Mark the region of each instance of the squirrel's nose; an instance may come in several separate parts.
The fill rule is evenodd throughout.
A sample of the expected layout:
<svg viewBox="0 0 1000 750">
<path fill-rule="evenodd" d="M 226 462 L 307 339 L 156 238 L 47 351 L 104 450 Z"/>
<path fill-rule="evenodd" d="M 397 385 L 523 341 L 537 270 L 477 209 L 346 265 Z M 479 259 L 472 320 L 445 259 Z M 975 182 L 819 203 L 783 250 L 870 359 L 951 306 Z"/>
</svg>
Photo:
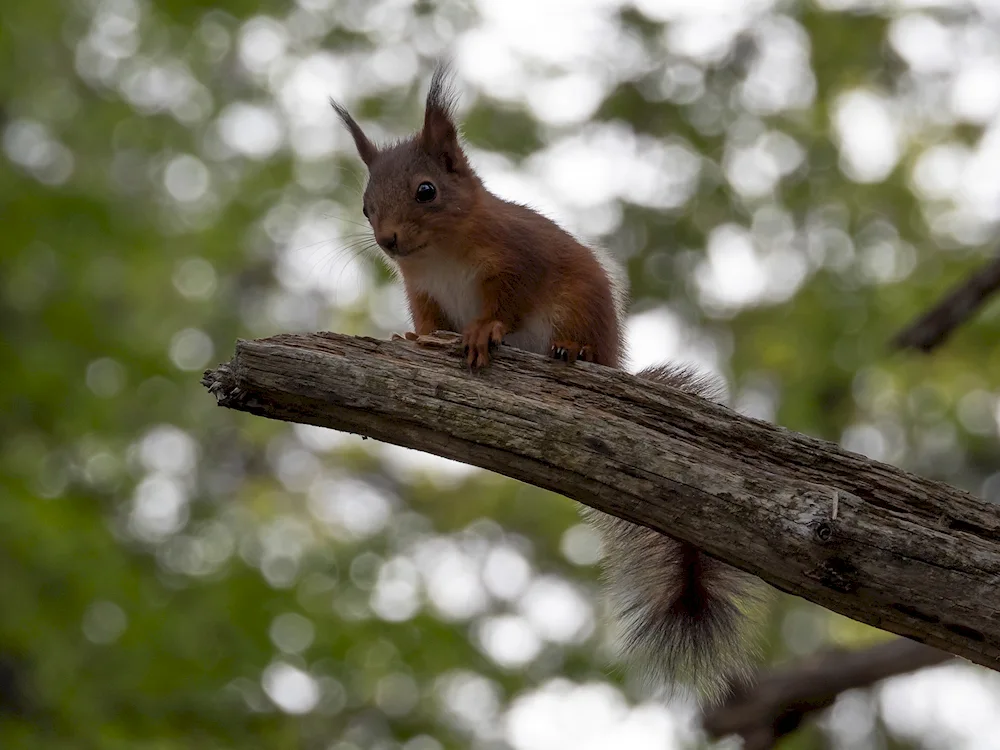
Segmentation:
<svg viewBox="0 0 1000 750">
<path fill-rule="evenodd" d="M 396 251 L 398 243 L 397 235 L 394 231 L 391 235 L 386 234 L 376 238 L 379 245 L 388 251 Z"/>
</svg>

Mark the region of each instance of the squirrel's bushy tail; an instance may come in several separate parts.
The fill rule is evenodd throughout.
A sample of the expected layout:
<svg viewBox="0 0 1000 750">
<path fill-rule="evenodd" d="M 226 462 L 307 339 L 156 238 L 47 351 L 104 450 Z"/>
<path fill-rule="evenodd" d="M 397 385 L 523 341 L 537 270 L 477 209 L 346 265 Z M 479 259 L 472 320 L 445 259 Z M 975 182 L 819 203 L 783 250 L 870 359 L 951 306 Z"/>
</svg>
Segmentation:
<svg viewBox="0 0 1000 750">
<path fill-rule="evenodd" d="M 648 681 L 663 689 L 682 684 L 695 692 L 706 702 L 717 702 L 731 685 L 749 680 L 755 653 L 756 627 L 769 591 L 760 579 L 705 555 L 690 545 L 604 513 L 588 509 L 584 513 L 601 535 L 604 549 L 604 576 L 608 603 L 619 630 L 622 654 Z M 686 368 L 658 367 L 641 371 L 638 376 L 658 381 L 712 400 L 720 400 L 721 390 L 710 380 Z"/>
</svg>

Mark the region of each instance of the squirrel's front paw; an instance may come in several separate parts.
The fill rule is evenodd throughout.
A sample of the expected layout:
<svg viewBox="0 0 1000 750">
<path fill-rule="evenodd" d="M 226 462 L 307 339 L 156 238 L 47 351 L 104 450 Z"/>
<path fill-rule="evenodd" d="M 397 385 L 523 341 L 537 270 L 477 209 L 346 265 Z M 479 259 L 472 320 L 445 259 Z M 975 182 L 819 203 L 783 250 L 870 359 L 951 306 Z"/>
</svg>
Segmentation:
<svg viewBox="0 0 1000 750">
<path fill-rule="evenodd" d="M 465 348 L 467 365 L 474 370 L 484 367 L 489 363 L 491 349 L 500 345 L 506 332 L 506 328 L 502 322 L 495 320 L 479 320 L 468 326 L 463 333 L 463 341 Z"/>
<path fill-rule="evenodd" d="M 553 342 L 550 352 L 550 356 L 556 359 L 560 359 L 569 363 L 575 363 L 578 359 L 590 362 L 594 362 L 594 354 L 592 348 L 586 345 L 582 345 L 576 342 L 562 340 L 558 340 Z"/>
</svg>

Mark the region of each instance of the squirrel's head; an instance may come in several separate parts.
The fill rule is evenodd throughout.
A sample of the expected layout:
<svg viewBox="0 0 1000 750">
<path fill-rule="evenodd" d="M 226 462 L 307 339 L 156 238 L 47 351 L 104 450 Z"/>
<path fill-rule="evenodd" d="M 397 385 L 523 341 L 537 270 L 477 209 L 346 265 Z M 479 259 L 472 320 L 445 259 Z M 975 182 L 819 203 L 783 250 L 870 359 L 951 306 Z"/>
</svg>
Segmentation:
<svg viewBox="0 0 1000 750">
<path fill-rule="evenodd" d="M 482 186 L 469 164 L 461 147 L 453 113 L 454 95 L 450 87 L 447 67 L 439 66 L 434 73 L 426 101 L 423 128 L 413 136 L 397 144 L 379 148 L 369 139 L 345 108 L 332 101 L 337 113 L 352 135 L 359 155 L 369 169 L 369 179 L 364 194 L 364 212 L 374 232 L 376 241 L 390 257 L 401 258 L 454 237 L 456 224 L 469 217 Z"/>
</svg>

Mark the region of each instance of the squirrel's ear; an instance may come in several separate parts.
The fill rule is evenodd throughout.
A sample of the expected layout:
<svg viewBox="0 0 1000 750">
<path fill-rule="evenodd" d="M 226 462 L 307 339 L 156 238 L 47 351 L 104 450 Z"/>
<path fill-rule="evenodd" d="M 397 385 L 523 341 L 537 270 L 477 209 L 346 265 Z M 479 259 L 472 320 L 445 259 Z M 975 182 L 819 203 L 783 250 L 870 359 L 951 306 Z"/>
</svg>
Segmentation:
<svg viewBox="0 0 1000 750">
<path fill-rule="evenodd" d="M 448 172 L 459 172 L 467 170 L 467 163 L 459 142 L 458 131 L 454 121 L 454 110 L 455 94 L 450 84 L 450 70 L 444 63 L 435 68 L 426 100 L 424 125 L 419 137 L 419 143 L 425 152 L 441 161 Z"/>
<path fill-rule="evenodd" d="M 365 164 L 369 166 L 371 165 L 378 153 L 378 149 L 368 138 L 354 119 L 344 107 L 331 98 L 331 104 L 338 116 L 351 133 L 359 155 Z"/>
</svg>

